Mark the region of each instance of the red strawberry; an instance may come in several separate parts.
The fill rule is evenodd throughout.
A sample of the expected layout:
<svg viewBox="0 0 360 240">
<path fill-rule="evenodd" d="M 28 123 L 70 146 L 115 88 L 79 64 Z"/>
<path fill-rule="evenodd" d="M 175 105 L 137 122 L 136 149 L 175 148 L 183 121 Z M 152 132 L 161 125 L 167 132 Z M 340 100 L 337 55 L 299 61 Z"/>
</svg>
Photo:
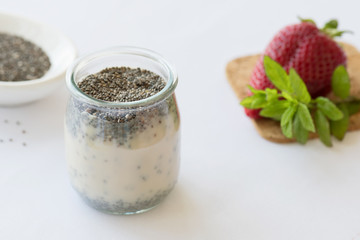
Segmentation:
<svg viewBox="0 0 360 240">
<path fill-rule="evenodd" d="M 260 118 L 259 112 L 260 114 L 261 109 L 251 109 L 245 108 L 245 112 L 247 116 L 251 118 L 256 119 Z"/>
<path fill-rule="evenodd" d="M 346 55 L 342 49 L 332 38 L 332 37 L 341 35 L 342 32 L 337 31 L 337 22 L 333 19 L 322 29 L 318 29 L 313 22 L 304 21 L 298 24 L 288 26 L 279 31 L 267 47 L 263 55 L 259 59 L 253 71 L 250 82 L 250 85 L 256 89 L 264 90 L 266 88 L 275 88 L 266 76 L 263 64 L 263 56 L 267 55 L 283 66 L 287 72 L 290 68 L 294 68 L 304 81 L 312 97 L 325 95 L 331 91 L 331 77 L 333 72 L 338 65 L 346 65 Z M 259 110 L 246 109 L 246 114 L 250 117 L 255 118 L 259 118 L 258 114 Z"/>
</svg>

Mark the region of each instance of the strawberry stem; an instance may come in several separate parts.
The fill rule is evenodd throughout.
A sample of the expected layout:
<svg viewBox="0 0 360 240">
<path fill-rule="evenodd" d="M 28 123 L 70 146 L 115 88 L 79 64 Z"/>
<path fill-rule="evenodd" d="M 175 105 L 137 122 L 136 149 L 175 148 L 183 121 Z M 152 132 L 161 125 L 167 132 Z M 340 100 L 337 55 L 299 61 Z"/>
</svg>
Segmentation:
<svg viewBox="0 0 360 240">
<path fill-rule="evenodd" d="M 342 34 L 347 33 L 354 33 L 352 32 L 347 30 L 343 31 L 341 31 L 337 29 L 338 25 L 338 21 L 335 19 L 330 19 L 332 20 L 328 21 L 322 29 L 320 29 L 320 31 L 327 35 L 331 38 L 342 36 Z"/>
<path fill-rule="evenodd" d="M 348 33 L 353 33 L 352 31 L 344 30 L 346 31 L 341 31 L 337 29 L 338 27 L 338 21 L 335 19 L 331 19 L 331 20 L 327 22 L 323 28 L 319 29 L 322 32 L 327 35 L 331 38 L 339 37 L 343 35 L 341 34 Z M 302 18 L 298 16 L 298 18 L 301 22 L 305 22 L 313 24 L 316 26 L 315 20 Z"/>
<path fill-rule="evenodd" d="M 314 20 L 310 19 L 307 19 L 301 18 L 299 15 L 298 18 L 301 22 L 306 22 L 314 24 L 316 27 L 316 24 Z"/>
</svg>

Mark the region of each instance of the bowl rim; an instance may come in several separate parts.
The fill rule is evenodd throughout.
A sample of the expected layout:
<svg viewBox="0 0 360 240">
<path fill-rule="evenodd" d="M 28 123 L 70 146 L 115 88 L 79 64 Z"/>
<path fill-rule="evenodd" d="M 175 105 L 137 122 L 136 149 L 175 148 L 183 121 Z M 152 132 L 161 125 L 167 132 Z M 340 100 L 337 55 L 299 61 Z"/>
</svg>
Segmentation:
<svg viewBox="0 0 360 240">
<path fill-rule="evenodd" d="M 28 22 L 34 25 L 42 26 L 46 29 L 50 29 L 55 32 L 60 36 L 67 42 L 71 51 L 73 55 L 72 60 L 68 63 L 66 67 L 53 76 L 46 76 L 46 72 L 42 77 L 30 80 L 14 81 L 0 81 L 0 86 L 3 87 L 15 88 L 19 87 L 30 86 L 41 84 L 47 82 L 56 81 L 60 77 L 65 75 L 67 69 L 76 58 L 78 55 L 78 51 L 74 43 L 70 38 L 57 28 L 42 22 L 17 14 L 0 11 L 0 16 L 17 19 L 22 22 Z M 48 51 L 43 50 L 47 55 Z M 31 39 L 25 39 L 31 42 Z M 42 46 L 36 45 L 38 46 L 42 48 Z"/>
</svg>

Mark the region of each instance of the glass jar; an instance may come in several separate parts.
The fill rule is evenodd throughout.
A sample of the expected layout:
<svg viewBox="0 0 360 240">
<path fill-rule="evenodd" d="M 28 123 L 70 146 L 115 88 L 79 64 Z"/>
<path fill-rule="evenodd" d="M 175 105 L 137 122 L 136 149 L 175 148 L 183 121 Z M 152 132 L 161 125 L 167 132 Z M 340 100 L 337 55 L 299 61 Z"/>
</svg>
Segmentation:
<svg viewBox="0 0 360 240">
<path fill-rule="evenodd" d="M 177 76 L 174 70 L 165 59 L 153 52 L 145 49 L 130 47 L 116 47 L 88 55 L 79 59 L 68 69 L 66 77 L 67 86 L 71 94 L 68 102 L 65 119 L 65 134 L 66 156 L 71 183 L 73 187 L 87 204 L 94 208 L 107 213 L 116 214 L 132 214 L 147 211 L 158 205 L 173 189 L 178 177 L 180 157 L 180 128 L 179 113 L 174 93 L 177 83 Z M 148 98 L 132 102 L 108 102 L 95 99 L 85 94 L 78 88 L 77 83 L 87 76 L 98 72 L 107 67 L 120 67 L 122 66 L 145 69 L 160 75 L 166 82 L 166 86 L 158 93 Z"/>
</svg>

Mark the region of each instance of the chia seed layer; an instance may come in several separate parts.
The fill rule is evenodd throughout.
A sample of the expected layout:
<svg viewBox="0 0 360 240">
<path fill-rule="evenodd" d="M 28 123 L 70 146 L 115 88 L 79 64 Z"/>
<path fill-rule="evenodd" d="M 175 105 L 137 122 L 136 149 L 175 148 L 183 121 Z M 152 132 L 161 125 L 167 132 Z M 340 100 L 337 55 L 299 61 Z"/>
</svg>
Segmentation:
<svg viewBox="0 0 360 240">
<path fill-rule="evenodd" d="M 132 102 L 150 97 L 162 90 L 166 84 L 164 80 L 158 75 L 150 71 L 138 68 L 120 67 L 114 67 L 110 68 L 107 68 L 97 73 L 89 75 L 80 82 L 79 81 L 78 86 L 82 92 L 94 98 L 105 101 L 114 102 Z"/>
<path fill-rule="evenodd" d="M 89 205 L 97 210 L 112 214 L 132 214 L 149 210 L 154 207 L 155 207 L 164 200 L 171 191 L 172 191 L 173 187 L 163 191 L 159 192 L 154 195 L 151 199 L 143 200 L 138 199 L 136 202 L 127 202 L 119 199 L 116 203 L 111 203 L 101 198 L 97 199 L 93 199 L 87 196 L 86 194 L 80 193 L 81 198 Z"/>
<path fill-rule="evenodd" d="M 66 118 L 67 127 L 74 136 L 80 135 L 83 139 L 87 138 L 92 139 L 101 139 L 105 142 L 112 142 L 118 146 L 126 145 L 129 148 L 131 148 L 131 140 L 133 136 L 142 132 L 147 128 L 152 127 L 154 120 L 161 124 L 163 116 L 171 115 L 175 125 L 179 126 L 179 120 L 176 105 L 175 98 L 172 96 L 167 99 L 150 107 L 140 109 L 125 109 L 101 108 L 82 102 L 72 97 L 68 104 L 67 111 L 67 115 L 72 117 L 70 118 Z M 82 126 L 92 126 L 95 130 L 91 136 L 82 130 Z"/>
<path fill-rule="evenodd" d="M 3 33 L 0 33 L 0 81 L 20 81 L 36 79 L 42 77 L 49 69 L 51 65 L 49 58 L 46 54 L 42 49 L 31 42 L 24 39 L 18 36 L 11 35 Z"/>
</svg>

